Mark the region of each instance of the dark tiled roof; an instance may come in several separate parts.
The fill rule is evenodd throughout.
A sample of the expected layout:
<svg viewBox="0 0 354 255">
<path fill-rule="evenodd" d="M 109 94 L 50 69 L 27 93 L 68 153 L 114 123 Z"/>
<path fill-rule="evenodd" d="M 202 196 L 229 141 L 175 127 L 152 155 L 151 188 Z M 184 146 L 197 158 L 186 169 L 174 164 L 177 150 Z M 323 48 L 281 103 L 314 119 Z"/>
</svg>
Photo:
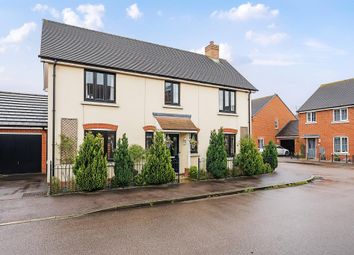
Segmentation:
<svg viewBox="0 0 354 255">
<path fill-rule="evenodd" d="M 270 95 L 272 96 L 268 96 L 260 98 L 254 99 L 251 101 L 252 109 L 252 116 L 253 116 L 265 106 L 275 95 Z"/>
<path fill-rule="evenodd" d="M 47 95 L 38 95 L 21 93 L 5 92 L 0 92 L 0 126 L 12 127 L 47 127 Z"/>
<path fill-rule="evenodd" d="M 46 59 L 53 59 L 121 70 L 160 76 L 198 82 L 252 90 L 258 90 L 248 81 L 223 58 L 217 63 L 204 55 L 132 39 L 63 24 L 51 21 L 45 20 L 43 22 L 40 57 Z"/>
<path fill-rule="evenodd" d="M 298 120 L 291 120 L 280 130 L 276 136 L 277 137 L 290 137 L 297 136 L 299 135 L 298 126 Z"/>
<path fill-rule="evenodd" d="M 350 79 L 331 83 L 321 85 L 317 90 L 298 110 L 299 113 L 305 111 L 322 109 L 341 106 L 354 105 L 354 79 Z"/>
</svg>

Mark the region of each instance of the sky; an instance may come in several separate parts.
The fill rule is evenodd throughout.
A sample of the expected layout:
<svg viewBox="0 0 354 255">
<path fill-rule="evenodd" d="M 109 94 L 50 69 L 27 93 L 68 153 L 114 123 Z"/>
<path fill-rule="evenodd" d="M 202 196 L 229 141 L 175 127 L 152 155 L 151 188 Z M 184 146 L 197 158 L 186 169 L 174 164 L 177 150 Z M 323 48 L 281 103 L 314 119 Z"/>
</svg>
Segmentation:
<svg viewBox="0 0 354 255">
<path fill-rule="evenodd" d="M 210 40 L 220 45 L 220 55 L 228 61 L 259 90 L 252 98 L 256 98 L 277 93 L 293 111 L 296 111 L 317 88 L 321 84 L 354 77 L 354 0 L 332 1 L 319 0 L 257 1 L 223 1 L 219 0 L 187 1 L 170 0 L 130 1 L 19 1 L 15 0 L 9 1 L 0 0 L 0 90 L 18 92 L 43 93 L 43 68 L 38 57 L 39 53 L 42 19 L 47 19 L 96 30 L 201 53 Z"/>
</svg>

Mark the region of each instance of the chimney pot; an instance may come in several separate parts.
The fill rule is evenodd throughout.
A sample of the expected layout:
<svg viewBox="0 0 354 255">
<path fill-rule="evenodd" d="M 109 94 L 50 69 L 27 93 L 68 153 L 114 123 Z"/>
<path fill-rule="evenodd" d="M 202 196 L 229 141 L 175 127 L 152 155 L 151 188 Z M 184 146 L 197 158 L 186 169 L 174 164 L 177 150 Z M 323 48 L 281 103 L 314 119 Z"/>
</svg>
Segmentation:
<svg viewBox="0 0 354 255">
<path fill-rule="evenodd" d="M 217 61 L 219 60 L 219 45 L 215 44 L 214 45 L 214 41 L 210 41 L 209 46 L 208 44 L 205 48 L 205 55 L 210 58 Z"/>
</svg>

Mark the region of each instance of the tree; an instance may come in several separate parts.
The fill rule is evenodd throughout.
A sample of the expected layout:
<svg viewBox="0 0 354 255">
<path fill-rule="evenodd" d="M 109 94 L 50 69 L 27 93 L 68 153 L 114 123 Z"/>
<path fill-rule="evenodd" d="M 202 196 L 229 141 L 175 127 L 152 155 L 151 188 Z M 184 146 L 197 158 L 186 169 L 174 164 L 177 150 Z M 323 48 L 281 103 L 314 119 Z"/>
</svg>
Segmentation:
<svg viewBox="0 0 354 255">
<path fill-rule="evenodd" d="M 88 133 L 85 137 L 83 142 L 76 157 L 75 162 L 73 167 L 73 171 L 76 177 L 76 182 L 80 190 L 87 191 L 92 191 L 102 189 L 105 187 L 107 179 L 107 160 L 104 154 L 103 143 L 103 139 L 101 135 L 94 136 L 92 133 Z"/>
<path fill-rule="evenodd" d="M 240 153 L 236 156 L 234 164 L 246 175 L 250 176 L 263 173 L 265 166 L 264 166 L 262 157 L 252 139 L 248 138 L 245 138 L 241 140 Z"/>
<path fill-rule="evenodd" d="M 164 138 L 164 134 L 161 132 L 156 132 L 154 137 L 154 141 L 147 153 L 146 162 L 143 168 L 142 176 L 143 174 L 144 183 L 154 185 L 158 184 L 162 184 L 171 182 L 175 180 L 175 173 L 173 168 L 172 168 L 170 152 L 165 143 Z"/>
<path fill-rule="evenodd" d="M 115 164 L 114 167 L 114 171 L 115 175 L 112 182 L 115 186 L 120 186 L 122 187 L 127 186 L 131 184 L 133 180 L 133 161 L 129 153 L 128 146 L 128 139 L 126 135 L 127 134 L 123 134 L 123 137 L 119 139 L 118 140 L 117 146 L 115 151 L 114 152 L 114 160 Z"/>
<path fill-rule="evenodd" d="M 270 141 L 268 145 L 266 145 L 262 153 L 263 161 L 264 163 L 268 163 L 271 167 L 272 171 L 273 171 L 277 168 L 278 164 L 278 156 L 276 147 L 273 141 Z"/>
<path fill-rule="evenodd" d="M 227 175 L 227 153 L 225 147 L 225 141 L 222 127 L 217 133 L 214 129 L 211 133 L 208 147 L 207 152 L 207 159 L 206 163 L 207 171 L 208 171 L 212 174 L 214 178 L 225 178 Z"/>
<path fill-rule="evenodd" d="M 142 146 L 135 144 L 129 146 L 129 154 L 134 163 L 138 163 L 144 160 L 146 155 L 145 154 L 145 150 Z"/>
</svg>

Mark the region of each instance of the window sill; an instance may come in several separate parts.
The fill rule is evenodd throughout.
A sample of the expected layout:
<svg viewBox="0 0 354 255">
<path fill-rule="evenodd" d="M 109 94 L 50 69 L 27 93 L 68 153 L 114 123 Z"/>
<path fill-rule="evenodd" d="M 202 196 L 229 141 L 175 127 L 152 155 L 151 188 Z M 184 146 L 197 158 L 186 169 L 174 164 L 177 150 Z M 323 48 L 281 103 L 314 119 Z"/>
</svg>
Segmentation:
<svg viewBox="0 0 354 255">
<path fill-rule="evenodd" d="M 316 124 L 318 123 L 316 122 L 306 122 L 305 124 L 307 125 Z"/>
<path fill-rule="evenodd" d="M 98 106 L 113 107 L 117 108 L 119 107 L 118 104 L 114 103 L 110 103 L 98 102 L 85 101 L 81 102 L 81 105 L 85 105 Z"/>
<path fill-rule="evenodd" d="M 163 107 L 163 108 L 178 109 L 183 110 L 183 107 L 179 105 L 168 105 L 164 104 Z"/>
<path fill-rule="evenodd" d="M 331 124 L 340 124 L 349 123 L 349 120 L 344 120 L 346 121 L 332 121 Z"/>
<path fill-rule="evenodd" d="M 199 153 L 191 153 L 190 156 L 193 157 L 199 157 L 200 156 Z"/>
<path fill-rule="evenodd" d="M 232 113 L 222 112 L 218 112 L 218 115 L 223 116 L 233 116 L 237 117 L 240 116 L 236 113 Z"/>
<path fill-rule="evenodd" d="M 347 152 L 335 152 L 337 153 L 333 153 L 332 155 L 336 155 L 341 156 L 349 155 L 349 153 Z"/>
</svg>

